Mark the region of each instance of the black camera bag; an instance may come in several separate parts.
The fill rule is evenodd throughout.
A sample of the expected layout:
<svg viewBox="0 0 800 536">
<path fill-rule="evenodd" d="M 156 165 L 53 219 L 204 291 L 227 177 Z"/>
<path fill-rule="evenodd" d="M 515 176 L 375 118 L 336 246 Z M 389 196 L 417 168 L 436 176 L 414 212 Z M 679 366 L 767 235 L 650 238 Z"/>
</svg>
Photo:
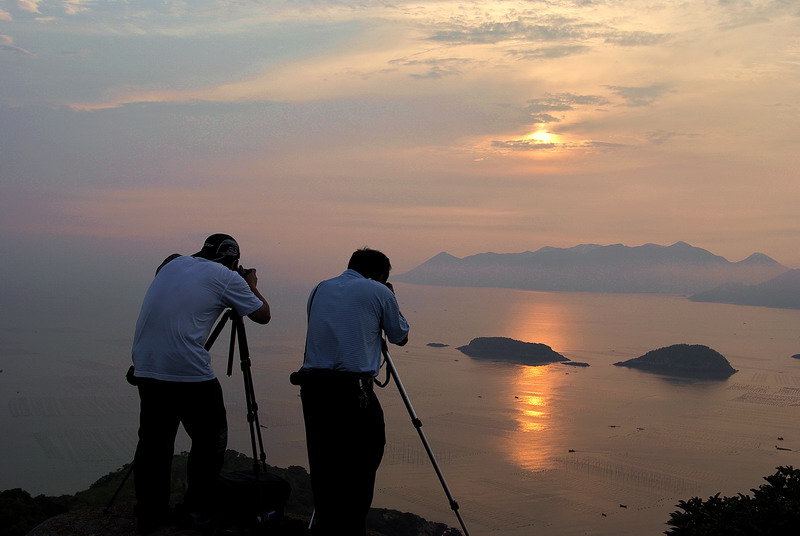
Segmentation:
<svg viewBox="0 0 800 536">
<path fill-rule="evenodd" d="M 257 535 L 273 533 L 280 525 L 283 519 L 285 507 L 291 492 L 291 487 L 287 481 L 276 475 L 260 471 L 256 473 L 252 470 L 241 470 L 220 474 L 218 490 L 219 494 L 220 520 L 229 530 L 234 529 L 239 534 Z"/>
</svg>

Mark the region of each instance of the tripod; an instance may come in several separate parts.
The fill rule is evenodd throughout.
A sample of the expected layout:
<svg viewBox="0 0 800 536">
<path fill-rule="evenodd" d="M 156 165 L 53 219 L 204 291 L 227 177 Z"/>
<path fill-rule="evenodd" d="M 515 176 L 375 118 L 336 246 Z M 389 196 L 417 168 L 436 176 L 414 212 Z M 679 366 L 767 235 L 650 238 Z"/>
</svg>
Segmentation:
<svg viewBox="0 0 800 536">
<path fill-rule="evenodd" d="M 232 326 L 226 375 L 232 376 L 233 358 L 237 341 L 239 346 L 240 364 L 243 373 L 246 404 L 254 466 L 253 471 L 256 477 L 259 503 L 260 505 L 262 498 L 262 489 L 259 481 L 260 473 L 267 473 L 266 460 L 258 415 L 258 405 L 256 401 L 250 367 L 251 363 L 244 324 L 242 317 L 236 314 L 232 309 L 228 309 L 222 316 L 212 332 L 204 346 L 206 352 L 210 349 L 224 328 L 228 320 L 232 320 Z M 135 462 L 135 457 L 121 482 L 105 508 L 104 513 L 108 512 L 133 471 Z M 261 455 L 257 455 L 257 444 Z M 132 368 L 129 374 L 132 378 Z"/>
<path fill-rule="evenodd" d="M 266 472 L 266 455 L 264 449 L 260 423 L 258 415 L 258 406 L 255 396 L 251 371 L 251 364 L 244 323 L 241 316 L 237 315 L 233 310 L 229 309 L 222 317 L 210 335 L 205 345 L 206 351 L 211 348 L 229 319 L 232 321 L 232 325 L 227 368 L 226 372 L 227 376 L 232 376 L 233 358 L 237 341 L 239 345 L 240 365 L 243 375 L 246 406 L 254 465 L 253 470 L 257 477 L 262 472 Z M 259 455 L 257 457 L 257 444 Z M 258 485 L 259 493 L 261 488 Z"/>
<path fill-rule="evenodd" d="M 394 379 L 412 422 L 420 438 L 446 495 L 451 508 L 456 516 L 463 531 L 464 536 L 469 536 L 469 532 L 459 511 L 459 506 L 453 497 L 446 482 L 432 450 L 422 429 L 422 422 L 416 414 L 401 381 L 388 350 L 388 346 L 385 339 L 382 342 L 382 351 L 389 376 Z M 385 383 L 380 386 L 382 387 L 388 384 L 388 378 Z"/>
</svg>

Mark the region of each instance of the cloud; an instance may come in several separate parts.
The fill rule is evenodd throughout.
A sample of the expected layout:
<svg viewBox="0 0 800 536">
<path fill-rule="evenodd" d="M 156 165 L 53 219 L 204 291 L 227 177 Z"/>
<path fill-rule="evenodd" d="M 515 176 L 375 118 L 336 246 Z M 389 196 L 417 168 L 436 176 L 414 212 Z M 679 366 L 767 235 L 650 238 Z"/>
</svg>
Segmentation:
<svg viewBox="0 0 800 536">
<path fill-rule="evenodd" d="M 83 4 L 83 0 L 64 0 L 63 5 L 64 12 L 68 15 L 75 15 L 79 13 L 90 11 L 91 9 Z"/>
<path fill-rule="evenodd" d="M 39 4 L 41 4 L 43 0 L 17 0 L 17 5 L 20 10 L 27 11 L 33 13 L 41 13 L 39 9 Z"/>
<path fill-rule="evenodd" d="M 765 2 L 753 2 L 734 0 L 719 0 L 719 4 L 722 9 L 721 14 L 724 18 L 718 26 L 723 30 L 734 30 L 748 26 L 764 24 L 784 15 L 791 17 L 800 17 L 800 10 L 795 2 L 788 0 L 773 0 Z"/>
<path fill-rule="evenodd" d="M 7 10 L 1 9 L 0 10 L 0 20 L 10 21 L 13 20 L 11 15 Z"/>
<path fill-rule="evenodd" d="M 410 75 L 412 78 L 423 79 L 436 79 L 448 76 L 457 75 L 462 73 L 462 67 L 468 66 L 475 63 L 473 60 L 464 58 L 434 58 L 425 60 L 416 60 L 400 59 L 388 61 L 390 65 L 396 65 L 404 67 L 424 67 L 425 72 L 417 72 Z"/>
<path fill-rule="evenodd" d="M 0 35 L 0 51 L 5 51 L 21 55 L 28 56 L 36 56 L 33 53 L 23 48 L 13 45 L 13 37 L 6 35 Z"/>
<path fill-rule="evenodd" d="M 532 58 L 556 58 L 584 53 L 591 49 L 591 41 L 600 39 L 606 43 L 625 47 L 654 46 L 664 43 L 672 37 L 670 33 L 619 30 L 600 22 L 586 22 L 576 18 L 561 16 L 528 18 L 521 17 L 513 21 L 500 21 L 484 22 L 472 25 L 468 23 L 455 24 L 446 29 L 439 29 L 429 36 L 429 40 L 457 45 L 478 44 L 496 44 L 509 41 L 552 42 L 564 42 L 558 46 L 536 49 L 529 51 L 515 51 L 510 53 Z M 586 43 L 580 45 L 570 44 L 575 42 Z"/>
<path fill-rule="evenodd" d="M 668 34 L 653 33 L 640 31 L 631 31 L 627 32 L 621 31 L 617 31 L 605 36 L 605 42 L 622 46 L 653 46 L 661 44 L 669 40 L 672 37 Z"/>
<path fill-rule="evenodd" d="M 601 96 L 591 95 L 578 95 L 566 92 L 567 93 L 547 94 L 541 98 L 528 101 L 528 105 L 524 108 L 531 116 L 534 122 L 539 123 L 547 123 L 558 122 L 561 120 L 550 113 L 554 112 L 572 111 L 578 106 L 601 106 L 609 103 L 607 99 Z"/>
<path fill-rule="evenodd" d="M 646 134 L 647 138 L 652 144 L 656 145 L 660 145 L 669 141 L 674 138 L 681 137 L 685 137 L 694 138 L 699 136 L 696 134 L 692 134 L 682 133 L 670 131 L 658 130 L 660 131 L 653 131 Z"/>
<path fill-rule="evenodd" d="M 656 101 L 664 95 L 673 91 L 665 84 L 655 84 L 648 86 L 604 86 L 611 90 L 618 96 L 625 100 L 625 105 L 632 107 L 648 106 Z"/>
<path fill-rule="evenodd" d="M 553 59 L 560 58 L 582 54 L 589 52 L 592 48 L 582 45 L 564 45 L 560 46 L 544 47 L 525 50 L 512 50 L 506 54 L 522 59 Z"/>
<path fill-rule="evenodd" d="M 616 143 L 593 141 L 569 142 L 541 142 L 530 139 L 519 139 L 513 140 L 500 141 L 496 140 L 491 143 L 492 147 L 498 149 L 503 149 L 515 151 L 542 151 L 555 150 L 578 149 L 601 148 L 619 148 L 628 147 L 628 145 Z"/>
<path fill-rule="evenodd" d="M 547 143 L 537 142 L 533 140 L 516 140 L 496 141 L 498 140 L 492 142 L 492 147 L 499 149 L 507 149 L 517 151 L 537 151 L 554 149 L 559 146 L 559 144 L 553 143 Z"/>
<path fill-rule="evenodd" d="M 493 44 L 511 40 L 546 41 L 555 41 L 567 39 L 581 39 L 585 37 L 585 28 L 583 24 L 573 25 L 563 21 L 546 24 L 525 21 L 521 20 L 506 22 L 491 22 L 479 24 L 475 26 L 463 25 L 457 25 L 449 29 L 436 32 L 427 39 L 434 41 L 446 42 L 454 44 Z"/>
</svg>

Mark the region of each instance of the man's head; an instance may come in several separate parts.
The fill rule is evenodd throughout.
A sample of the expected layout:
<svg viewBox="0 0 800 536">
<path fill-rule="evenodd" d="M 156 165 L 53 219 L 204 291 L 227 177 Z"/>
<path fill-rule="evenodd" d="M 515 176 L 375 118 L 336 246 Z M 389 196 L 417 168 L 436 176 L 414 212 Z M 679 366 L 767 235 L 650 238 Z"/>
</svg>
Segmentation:
<svg viewBox="0 0 800 536">
<path fill-rule="evenodd" d="M 391 265 L 387 256 L 379 251 L 371 249 L 365 247 L 354 252 L 352 255 L 348 264 L 348 269 L 353 269 L 365 277 L 371 279 L 384 283 L 388 281 L 389 274 L 391 270 Z"/>
<path fill-rule="evenodd" d="M 202 249 L 192 256 L 199 257 L 216 262 L 218 262 L 231 269 L 235 269 L 240 257 L 240 252 L 238 244 L 234 238 L 226 234 L 217 233 L 210 236 L 206 239 Z"/>
</svg>

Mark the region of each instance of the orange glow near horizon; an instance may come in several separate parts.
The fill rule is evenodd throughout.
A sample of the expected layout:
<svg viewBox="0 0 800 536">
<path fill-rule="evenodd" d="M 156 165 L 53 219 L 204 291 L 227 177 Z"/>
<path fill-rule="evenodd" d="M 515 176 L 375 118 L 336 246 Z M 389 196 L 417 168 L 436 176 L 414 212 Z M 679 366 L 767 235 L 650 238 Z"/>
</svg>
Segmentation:
<svg viewBox="0 0 800 536">
<path fill-rule="evenodd" d="M 509 337 L 522 341 L 540 343 L 548 345 L 555 351 L 560 353 L 566 349 L 574 346 L 572 342 L 569 329 L 572 319 L 569 306 L 558 302 L 545 299 L 547 294 L 530 292 L 525 294 L 527 299 L 523 302 L 516 303 L 507 322 L 509 329 Z"/>
</svg>

